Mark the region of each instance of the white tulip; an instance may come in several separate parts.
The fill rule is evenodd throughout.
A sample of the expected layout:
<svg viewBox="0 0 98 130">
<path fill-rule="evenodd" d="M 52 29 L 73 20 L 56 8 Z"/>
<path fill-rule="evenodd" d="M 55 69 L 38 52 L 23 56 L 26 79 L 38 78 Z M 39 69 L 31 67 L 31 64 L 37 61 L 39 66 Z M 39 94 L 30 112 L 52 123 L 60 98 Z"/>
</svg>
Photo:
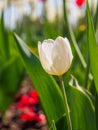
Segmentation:
<svg viewBox="0 0 98 130">
<path fill-rule="evenodd" d="M 41 45 L 41 42 L 38 42 L 38 47 L 39 55 L 42 66 L 47 73 L 52 75 L 56 75 L 58 76 L 62 75 L 70 68 L 73 57 L 71 49 L 69 42 L 67 38 L 63 38 L 60 36 L 58 37 L 57 37 L 55 41 L 51 39 L 46 40 L 45 39 Z"/>
</svg>

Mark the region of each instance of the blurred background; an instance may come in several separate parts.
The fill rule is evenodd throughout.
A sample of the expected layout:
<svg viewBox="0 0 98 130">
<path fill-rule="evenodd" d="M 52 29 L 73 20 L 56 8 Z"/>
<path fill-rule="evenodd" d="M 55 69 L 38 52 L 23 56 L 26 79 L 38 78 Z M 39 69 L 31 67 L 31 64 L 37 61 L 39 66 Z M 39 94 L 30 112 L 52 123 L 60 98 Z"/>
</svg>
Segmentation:
<svg viewBox="0 0 98 130">
<path fill-rule="evenodd" d="M 39 100 L 36 103 L 36 98 L 34 98 L 35 92 L 33 96 L 35 102 L 26 102 L 26 109 L 22 106 L 20 106 L 21 102 L 24 104 L 25 101 L 32 97 L 30 93 L 31 91 L 35 90 L 33 84 L 30 79 L 25 69 L 23 64 L 20 59 L 18 54 L 17 54 L 14 42 L 15 42 L 12 36 L 13 32 L 17 33 L 25 42 L 34 53 L 38 55 L 37 47 L 38 41 L 42 41 L 49 38 L 54 39 L 59 35 L 65 37 L 65 36 L 69 38 L 67 23 L 64 19 L 64 5 L 63 0 L 0 0 L 0 112 L 1 110 L 0 119 L 0 130 L 31 130 L 38 129 L 47 130 L 47 122 L 41 106 Z M 86 35 L 86 23 L 87 25 L 86 16 L 86 9 L 85 0 L 66 0 L 68 19 L 73 31 L 76 38 L 77 43 L 86 62 L 88 62 L 88 45 L 86 44 L 87 40 Z M 90 88 L 92 80 L 92 76 L 89 80 L 88 85 L 87 83 L 85 67 L 85 62 L 83 66 L 72 43 L 71 44 L 72 49 L 74 57 L 72 66 L 66 75 L 66 80 L 65 85 L 70 81 L 70 74 L 74 75 L 78 80 L 80 85 L 85 87 Z M 97 0 L 89 0 L 90 7 L 91 9 L 93 19 L 97 8 Z M 32 112 L 33 112 L 37 114 L 36 119 Z M 26 110 L 27 115 L 20 115 L 25 113 Z M 96 37 L 98 33 L 96 29 Z M 31 121 L 34 121 L 33 125 L 32 125 Z M 35 110 L 31 110 L 32 107 Z M 18 108 L 17 106 L 18 103 Z"/>
<path fill-rule="evenodd" d="M 63 0 L 0 0 L 0 12 L 3 11 L 4 11 L 5 21 L 6 26 L 12 29 L 16 29 L 15 28 L 17 24 L 18 23 L 22 24 L 20 23 L 22 22 L 24 17 L 26 16 L 32 21 L 33 21 L 40 20 L 38 21 L 44 20 L 45 15 L 46 13 L 46 19 L 50 21 L 48 22 L 55 22 L 55 21 L 58 17 L 59 21 L 63 16 Z M 84 17 L 85 13 L 85 0 L 80 0 L 80 2 L 77 1 L 79 0 L 66 0 L 69 12 L 69 20 L 72 25 L 76 25 L 79 19 L 80 18 Z M 94 12 L 96 9 L 97 4 L 97 0 L 89 0 L 90 5 L 92 8 Z"/>
</svg>

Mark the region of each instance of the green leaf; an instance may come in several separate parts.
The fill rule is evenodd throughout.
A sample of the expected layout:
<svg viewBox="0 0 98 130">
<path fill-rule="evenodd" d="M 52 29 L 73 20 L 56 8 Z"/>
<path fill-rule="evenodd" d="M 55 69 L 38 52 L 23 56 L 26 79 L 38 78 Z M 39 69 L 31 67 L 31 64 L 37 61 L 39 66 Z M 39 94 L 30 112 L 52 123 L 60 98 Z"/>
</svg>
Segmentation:
<svg viewBox="0 0 98 130">
<path fill-rule="evenodd" d="M 72 75 L 71 74 L 71 79 L 69 83 L 70 86 L 74 86 L 83 93 L 92 101 L 92 102 L 94 106 L 95 101 L 95 97 L 86 89 L 84 87 L 80 86 L 77 79 Z"/>
<path fill-rule="evenodd" d="M 72 125 L 73 129 L 74 130 L 96 130 L 95 112 L 94 107 L 92 102 L 86 93 L 85 93 L 79 89 L 72 86 L 70 87 L 68 87 L 67 94 L 68 99 L 71 112 Z"/>
<path fill-rule="evenodd" d="M 51 125 L 51 121 L 53 120 L 55 121 L 59 119 L 64 113 L 64 108 L 61 92 L 58 85 L 56 83 L 52 76 L 48 75 L 43 69 L 40 63 L 40 62 L 36 56 L 30 52 L 26 45 L 16 34 L 15 36 L 14 36 L 17 43 L 17 46 L 22 59 L 27 70 L 36 89 L 38 90 L 40 99 L 46 115 L 49 122 Z"/>
<path fill-rule="evenodd" d="M 20 55 L 29 74 L 36 89 L 38 90 L 40 98 L 42 104 L 46 115 L 51 126 L 52 120 L 55 122 L 57 130 L 67 130 L 67 126 L 66 119 L 64 115 L 64 106 L 63 104 L 61 92 L 58 85 L 56 83 L 52 76 L 49 76 L 42 68 L 38 58 L 33 54 L 30 52 L 28 48 L 20 38 L 16 35 L 14 36 L 17 44 L 16 44 Z M 87 94 L 77 88 L 72 86 L 68 86 L 66 89 L 68 100 L 69 105 L 70 107 L 73 130 L 96 130 L 95 114 L 94 107 L 92 101 Z"/>
<path fill-rule="evenodd" d="M 94 28 L 91 16 L 89 6 L 87 1 L 87 5 L 86 3 L 87 7 L 87 15 L 88 21 L 87 34 L 89 35 L 87 35 L 89 47 L 89 51 L 90 59 L 91 68 L 93 75 L 96 88 L 98 94 L 98 61 L 97 63 L 98 59 L 98 46 L 96 42 L 95 31 L 94 33 Z"/>
<path fill-rule="evenodd" d="M 68 130 L 67 126 L 67 122 L 64 114 L 61 118 L 60 118 L 55 122 L 54 123 L 55 126 L 57 130 Z M 54 130 L 53 121 L 52 124 L 49 130 Z"/>
<path fill-rule="evenodd" d="M 56 126 L 57 130 L 68 130 L 67 123 L 65 116 L 64 114 L 62 117 L 63 118 L 61 118 L 56 122 Z"/>
</svg>

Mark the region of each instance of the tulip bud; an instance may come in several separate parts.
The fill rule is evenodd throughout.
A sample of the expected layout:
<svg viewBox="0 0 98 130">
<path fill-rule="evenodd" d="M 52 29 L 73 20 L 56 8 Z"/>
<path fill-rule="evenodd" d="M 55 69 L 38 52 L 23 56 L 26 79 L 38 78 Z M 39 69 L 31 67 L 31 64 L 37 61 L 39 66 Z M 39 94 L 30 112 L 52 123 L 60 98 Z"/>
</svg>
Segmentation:
<svg viewBox="0 0 98 130">
<path fill-rule="evenodd" d="M 55 41 L 51 39 L 46 40 L 45 39 L 41 45 L 41 42 L 38 42 L 38 47 L 39 55 L 42 66 L 47 73 L 52 75 L 56 75 L 58 76 L 62 75 L 70 68 L 73 57 L 69 42 L 67 38 L 63 38 L 61 36 L 57 37 Z"/>
</svg>

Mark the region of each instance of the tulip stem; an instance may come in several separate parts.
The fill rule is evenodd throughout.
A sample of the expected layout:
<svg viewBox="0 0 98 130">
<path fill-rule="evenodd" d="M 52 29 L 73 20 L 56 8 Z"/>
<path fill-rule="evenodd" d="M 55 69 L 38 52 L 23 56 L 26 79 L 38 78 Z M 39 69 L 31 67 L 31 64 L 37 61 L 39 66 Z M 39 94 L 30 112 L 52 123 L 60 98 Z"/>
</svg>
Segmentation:
<svg viewBox="0 0 98 130">
<path fill-rule="evenodd" d="M 65 89 L 64 84 L 63 77 L 61 76 L 59 76 L 59 79 L 60 83 L 63 96 L 64 103 L 66 115 L 67 122 L 68 128 L 68 130 L 72 130 L 71 118 L 70 117 L 69 108 L 67 98 Z"/>
</svg>

